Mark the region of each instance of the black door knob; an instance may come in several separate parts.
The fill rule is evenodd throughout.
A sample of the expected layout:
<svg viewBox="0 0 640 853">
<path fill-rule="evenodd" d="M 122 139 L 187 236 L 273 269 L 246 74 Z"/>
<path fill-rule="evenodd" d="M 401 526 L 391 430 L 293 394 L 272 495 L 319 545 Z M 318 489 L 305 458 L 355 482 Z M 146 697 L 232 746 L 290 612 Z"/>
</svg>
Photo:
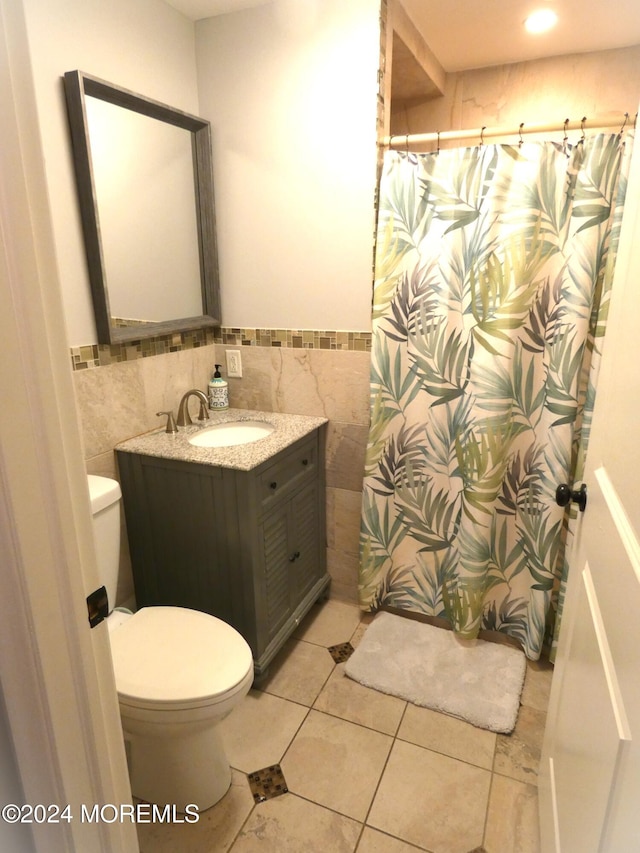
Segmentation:
<svg viewBox="0 0 640 853">
<path fill-rule="evenodd" d="M 559 506 L 564 507 L 573 502 L 577 504 L 580 512 L 584 512 L 587 504 L 587 487 L 583 484 L 579 490 L 572 490 L 568 484 L 560 484 L 556 490 L 556 502 Z"/>
</svg>

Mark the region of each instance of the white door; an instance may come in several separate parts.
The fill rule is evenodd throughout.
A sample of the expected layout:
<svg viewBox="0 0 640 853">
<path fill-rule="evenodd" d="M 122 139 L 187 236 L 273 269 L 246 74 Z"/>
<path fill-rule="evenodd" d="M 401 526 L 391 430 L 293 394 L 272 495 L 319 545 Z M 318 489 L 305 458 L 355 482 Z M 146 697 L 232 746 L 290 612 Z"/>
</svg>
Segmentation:
<svg viewBox="0 0 640 853">
<path fill-rule="evenodd" d="M 640 850 L 640 361 L 640 150 L 633 155 L 613 295 L 585 477 L 588 493 L 587 509 L 581 516 L 573 554 L 559 647 L 552 688 L 539 780 L 541 853 L 632 853 Z"/>
<path fill-rule="evenodd" d="M 0 713 L 0 806 L 11 804 L 0 823 L 0 851 L 112 853 L 139 850 L 133 822 L 83 822 L 81 808 L 132 802 L 106 626 L 89 629 L 85 596 L 100 584 L 91 533 L 89 500 L 59 290 L 39 124 L 29 60 L 29 45 L 21 0 L 0 0 L 0 113 L 2 120 L 0 151 L 0 395 Z M 34 808 L 24 825 L 9 822 L 25 802 Z"/>
</svg>

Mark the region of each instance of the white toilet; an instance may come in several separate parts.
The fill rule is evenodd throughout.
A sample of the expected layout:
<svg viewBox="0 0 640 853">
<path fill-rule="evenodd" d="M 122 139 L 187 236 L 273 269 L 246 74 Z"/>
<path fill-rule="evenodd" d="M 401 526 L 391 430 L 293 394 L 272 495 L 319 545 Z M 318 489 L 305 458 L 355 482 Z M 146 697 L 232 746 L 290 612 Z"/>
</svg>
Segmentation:
<svg viewBox="0 0 640 853">
<path fill-rule="evenodd" d="M 195 610 L 170 606 L 143 607 L 135 614 L 114 610 L 107 619 L 119 705 L 127 752 L 133 796 L 152 803 L 174 805 L 182 812 L 188 804 L 196 804 L 201 811 L 210 807 L 223 797 L 230 785 L 231 772 L 216 725 L 247 695 L 253 680 L 253 662 L 250 647 L 239 633 L 220 619 Z M 99 571 L 112 607 L 115 599 L 119 559 L 121 490 L 117 481 L 88 474 Z"/>
</svg>

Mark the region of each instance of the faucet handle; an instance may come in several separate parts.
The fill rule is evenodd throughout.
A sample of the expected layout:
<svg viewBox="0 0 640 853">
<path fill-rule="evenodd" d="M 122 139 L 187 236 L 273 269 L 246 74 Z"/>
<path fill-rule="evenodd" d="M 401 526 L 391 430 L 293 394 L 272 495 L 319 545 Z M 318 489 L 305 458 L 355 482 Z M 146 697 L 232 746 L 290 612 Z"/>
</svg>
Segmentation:
<svg viewBox="0 0 640 853">
<path fill-rule="evenodd" d="M 177 428 L 173 413 L 172 411 L 161 411 L 156 413 L 156 417 L 157 416 L 167 415 L 167 422 L 165 431 L 170 434 L 174 434 L 178 432 L 178 428 Z"/>
</svg>

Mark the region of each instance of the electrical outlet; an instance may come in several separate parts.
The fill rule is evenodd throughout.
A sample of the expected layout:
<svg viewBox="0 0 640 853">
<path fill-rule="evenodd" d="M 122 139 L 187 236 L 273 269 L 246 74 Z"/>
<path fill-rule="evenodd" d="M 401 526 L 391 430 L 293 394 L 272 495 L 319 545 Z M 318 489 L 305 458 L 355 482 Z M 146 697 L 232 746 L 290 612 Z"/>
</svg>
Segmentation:
<svg viewBox="0 0 640 853">
<path fill-rule="evenodd" d="M 227 350 L 226 354 L 227 376 L 231 378 L 242 378 L 242 367 L 241 354 L 239 350 Z"/>
</svg>

